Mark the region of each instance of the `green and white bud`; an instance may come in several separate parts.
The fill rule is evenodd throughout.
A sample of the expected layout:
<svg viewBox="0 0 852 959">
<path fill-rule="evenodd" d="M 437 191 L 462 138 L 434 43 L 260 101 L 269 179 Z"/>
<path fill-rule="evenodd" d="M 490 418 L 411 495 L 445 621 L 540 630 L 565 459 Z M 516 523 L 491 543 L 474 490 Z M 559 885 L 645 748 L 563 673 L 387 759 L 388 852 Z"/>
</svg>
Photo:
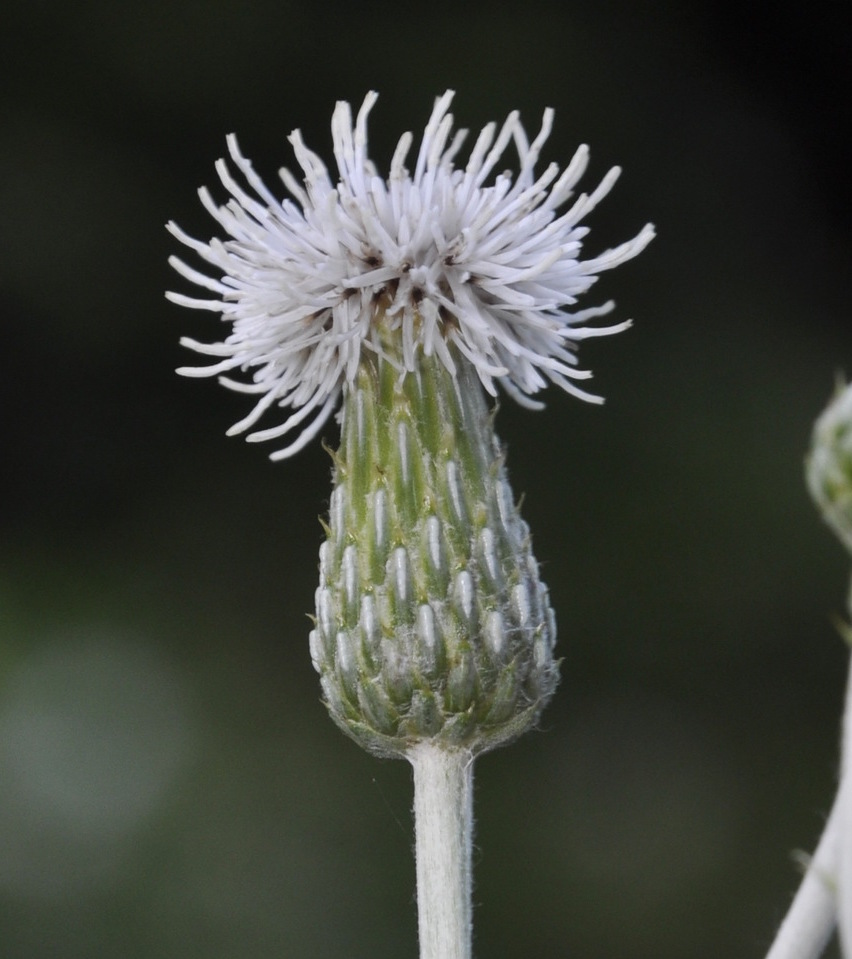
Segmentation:
<svg viewBox="0 0 852 959">
<path fill-rule="evenodd" d="M 806 476 L 809 489 L 825 520 L 840 539 L 848 551 L 852 552 L 852 386 L 843 388 L 840 384 L 830 404 L 817 420 L 814 428 L 811 449 L 806 461 Z"/>
<path fill-rule="evenodd" d="M 423 357 L 416 372 L 404 373 L 385 358 L 368 353 L 344 399 L 341 448 L 334 458 L 334 481 L 326 540 L 320 549 L 320 585 L 316 594 L 316 617 L 310 640 L 313 663 L 320 675 L 326 704 L 336 724 L 371 752 L 385 756 L 403 756 L 424 740 L 478 754 L 511 740 L 533 725 L 559 682 L 554 655 L 555 619 L 531 549 L 530 533 L 515 505 L 480 380 L 471 366 L 459 356 L 454 374 L 436 357 Z"/>
</svg>

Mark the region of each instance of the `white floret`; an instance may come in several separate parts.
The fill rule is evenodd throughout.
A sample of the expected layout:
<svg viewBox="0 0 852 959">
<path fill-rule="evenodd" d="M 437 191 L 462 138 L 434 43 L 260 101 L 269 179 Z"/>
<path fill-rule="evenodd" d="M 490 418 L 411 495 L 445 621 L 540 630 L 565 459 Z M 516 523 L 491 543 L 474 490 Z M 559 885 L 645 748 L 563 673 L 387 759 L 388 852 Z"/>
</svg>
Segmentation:
<svg viewBox="0 0 852 959">
<path fill-rule="evenodd" d="M 600 274 L 637 255 L 655 235 L 650 223 L 633 239 L 588 261 L 579 259 L 588 229 L 578 224 L 610 190 L 620 171 L 615 167 L 591 194 L 582 194 L 561 214 L 588 162 L 588 148 L 582 145 L 562 174 L 553 162 L 536 177 L 534 168 L 553 124 L 553 112 L 546 110 L 539 135 L 530 144 L 516 112 L 499 129 L 492 122 L 481 131 L 463 168 L 454 164 L 468 131 L 453 131 L 450 90 L 437 100 L 423 135 L 412 175 L 405 165 L 414 140 L 410 132 L 401 136 L 385 180 L 367 155 L 367 117 L 378 95 L 368 94 L 354 122 L 348 103 L 338 103 L 331 121 L 337 181 L 295 130 L 290 139 L 303 179 L 283 169 L 280 176 L 292 198 L 279 199 L 263 184 L 231 134 L 227 139 L 230 158 L 249 189 L 234 179 L 224 159 L 215 168 L 231 199 L 220 207 L 203 188 L 200 199 L 228 238 L 198 242 L 170 223 L 171 232 L 213 268 L 211 277 L 172 257 L 169 261 L 182 276 L 213 295 L 210 299 L 169 292 L 172 302 L 220 313 L 232 327 L 223 342 L 208 344 L 184 337 L 182 344 L 217 361 L 208 366 L 180 368 L 187 376 L 217 376 L 226 387 L 259 397 L 252 411 L 229 430 L 231 434 L 251 429 L 272 406 L 291 411 L 280 424 L 248 434 L 250 441 L 296 436 L 272 458 L 292 456 L 320 431 L 355 377 L 364 349 L 382 353 L 403 372 L 416 370 L 419 355 L 436 355 L 453 374 L 459 357 L 473 365 L 485 389 L 494 396 L 498 384 L 525 406 L 540 407 L 531 397 L 550 383 L 587 400 L 599 400 L 576 385 L 591 374 L 576 367 L 575 349 L 580 339 L 620 332 L 630 321 L 599 328 L 582 324 L 611 310 L 612 302 L 576 311 L 571 310 Z M 518 176 L 495 170 L 512 143 L 520 160 Z M 375 320 L 379 314 L 397 335 L 398 349 L 391 351 L 380 339 Z"/>
</svg>

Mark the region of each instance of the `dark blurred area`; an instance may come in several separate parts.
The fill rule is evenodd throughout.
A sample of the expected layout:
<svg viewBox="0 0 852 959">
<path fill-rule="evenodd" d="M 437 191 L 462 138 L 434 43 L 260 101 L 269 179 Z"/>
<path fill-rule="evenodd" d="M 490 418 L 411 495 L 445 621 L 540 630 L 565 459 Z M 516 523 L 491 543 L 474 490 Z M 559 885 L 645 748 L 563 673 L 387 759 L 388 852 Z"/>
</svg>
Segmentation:
<svg viewBox="0 0 852 959">
<path fill-rule="evenodd" d="M 852 371 L 851 6 L 847 3 L 570 3 L 385 5 L 295 0 L 156 0 L 5 3 L 0 42 L 0 417 L 4 447 L 0 552 L 0 952 L 5 959 L 416 956 L 409 769 L 362 755 L 326 718 L 306 647 L 331 462 L 318 442 L 284 464 L 223 431 L 249 410 L 241 397 L 173 374 L 189 358 L 178 337 L 218 338 L 217 318 L 168 305 L 162 291 L 183 287 L 165 263 L 177 246 L 163 227 L 172 217 L 196 237 L 216 232 L 194 191 L 217 182 L 213 166 L 231 130 L 271 186 L 279 165 L 295 166 L 286 136 L 295 126 L 329 162 L 333 102 L 381 91 L 371 119 L 371 152 L 384 165 L 403 130 L 421 131 L 436 95 L 454 87 L 456 122 L 474 130 L 518 107 L 533 132 L 546 105 L 557 111 L 545 159 L 566 163 L 580 141 L 593 148 L 587 188 L 618 162 L 625 174 L 590 221 L 587 256 L 623 241 L 652 219 L 660 235 L 640 258 L 599 281 L 590 303 L 613 297 L 635 328 L 616 338 L 588 342 L 580 355 L 608 402 L 602 410 L 551 392 L 546 412 L 528 413 L 504 401 L 497 421 L 558 615 L 563 683 L 538 732 L 477 764 L 476 955 L 490 959 L 533 956 L 609 959 L 762 957 L 799 878 L 792 851 L 812 848 L 832 800 L 846 651 L 831 620 L 845 613 L 849 563 L 809 503 L 801 474 L 811 426 L 842 370 Z"/>
</svg>

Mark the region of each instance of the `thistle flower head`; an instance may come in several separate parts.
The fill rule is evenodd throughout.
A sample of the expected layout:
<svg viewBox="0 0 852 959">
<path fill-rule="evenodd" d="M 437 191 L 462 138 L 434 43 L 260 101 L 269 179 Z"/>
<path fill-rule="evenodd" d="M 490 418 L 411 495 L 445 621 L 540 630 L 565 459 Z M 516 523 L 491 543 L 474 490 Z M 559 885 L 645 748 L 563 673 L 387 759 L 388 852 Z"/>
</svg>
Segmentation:
<svg viewBox="0 0 852 959">
<path fill-rule="evenodd" d="M 819 508 L 825 521 L 848 550 L 852 553 L 852 385 L 845 387 L 842 383 L 837 386 L 834 397 L 815 423 L 810 451 L 806 461 L 806 478 L 811 495 Z"/>
<path fill-rule="evenodd" d="M 273 406 L 290 411 L 279 425 L 249 433 L 248 440 L 291 438 L 272 458 L 291 456 L 317 434 L 355 379 L 365 350 L 380 355 L 402 373 L 415 372 L 420 356 L 435 357 L 454 375 L 457 361 L 469 361 L 486 390 L 495 396 L 497 383 L 526 407 L 541 406 L 530 398 L 550 382 L 583 399 L 598 400 L 576 385 L 591 374 L 577 368 L 575 350 L 581 338 L 623 331 L 630 321 L 603 327 L 586 327 L 586 321 L 609 312 L 613 303 L 577 310 L 573 307 L 601 273 L 637 255 L 655 234 L 650 224 L 631 240 L 588 260 L 579 259 L 586 230 L 579 222 L 610 190 L 620 171 L 614 167 L 591 194 L 580 194 L 563 210 L 588 162 L 588 148 L 582 145 L 563 172 L 554 162 L 537 175 L 534 168 L 551 129 L 553 112 L 546 110 L 539 134 L 530 142 L 516 112 L 498 129 L 492 122 L 480 132 L 465 164 L 455 165 L 467 132 L 453 129 L 450 90 L 436 101 L 411 170 L 407 166 L 413 139 L 409 132 L 400 138 L 385 180 L 367 155 L 367 118 L 377 94 L 368 93 L 354 123 L 349 103 L 338 102 L 331 121 L 337 180 L 296 131 L 289 137 L 302 173 L 301 180 L 285 169 L 280 174 L 290 198 L 280 199 L 266 187 L 230 135 L 228 152 L 244 183 L 234 178 L 225 160 L 217 162 L 217 173 L 232 198 L 220 207 L 203 188 L 200 199 L 228 238 L 198 242 L 170 223 L 170 231 L 211 266 L 212 277 L 173 257 L 170 262 L 182 276 L 214 294 L 211 299 L 168 293 L 176 304 L 218 312 L 233 327 L 222 342 L 206 344 L 184 337 L 181 344 L 217 360 L 210 366 L 181 368 L 189 376 L 219 376 L 224 386 L 259 397 L 251 413 L 228 430 L 232 435 L 250 429 Z M 510 145 L 518 152 L 519 170 L 516 176 L 497 168 Z"/>
</svg>

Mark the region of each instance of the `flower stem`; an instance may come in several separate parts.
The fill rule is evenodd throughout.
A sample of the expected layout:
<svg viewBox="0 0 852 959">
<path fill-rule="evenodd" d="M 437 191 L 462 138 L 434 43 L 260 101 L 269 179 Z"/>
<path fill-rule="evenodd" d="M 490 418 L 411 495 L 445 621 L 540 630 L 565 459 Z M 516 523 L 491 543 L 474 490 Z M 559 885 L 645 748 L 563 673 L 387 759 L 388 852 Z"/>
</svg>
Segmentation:
<svg viewBox="0 0 852 959">
<path fill-rule="evenodd" d="M 415 843 L 420 959 L 470 959 L 472 927 L 471 914 L 471 860 L 473 823 L 472 800 L 472 780 L 473 758 L 467 750 L 447 748 L 424 741 L 408 751 L 414 774 Z"/>
<path fill-rule="evenodd" d="M 841 869 L 841 857 L 850 855 L 842 849 L 850 844 L 842 821 L 849 816 L 844 807 L 850 803 L 852 786 L 852 661 L 850 661 L 850 674 L 847 684 L 844 711 L 840 781 L 833 807 L 817 847 L 807 866 L 805 875 L 779 930 L 766 959 L 817 959 L 822 953 L 838 921 L 838 880 Z M 841 914 L 841 926 L 845 926 L 844 918 Z"/>
<path fill-rule="evenodd" d="M 836 827 L 837 835 L 835 843 L 838 861 L 835 875 L 836 885 L 840 891 L 835 890 L 836 910 L 841 950 L 844 956 L 850 956 L 850 940 L 852 940 L 852 904 L 849 900 L 849 877 L 852 873 L 852 833 L 850 829 L 852 793 L 852 657 L 850 657 L 850 671 L 847 683 L 842 732 L 841 780 L 832 817 L 839 821 Z M 852 607 L 852 595 L 849 606 Z"/>
<path fill-rule="evenodd" d="M 808 864 L 806 873 L 768 953 L 766 959 L 817 959 L 822 953 L 835 927 L 837 911 L 835 886 L 840 849 L 839 822 L 840 792 L 835 803 L 817 848 Z"/>
</svg>

